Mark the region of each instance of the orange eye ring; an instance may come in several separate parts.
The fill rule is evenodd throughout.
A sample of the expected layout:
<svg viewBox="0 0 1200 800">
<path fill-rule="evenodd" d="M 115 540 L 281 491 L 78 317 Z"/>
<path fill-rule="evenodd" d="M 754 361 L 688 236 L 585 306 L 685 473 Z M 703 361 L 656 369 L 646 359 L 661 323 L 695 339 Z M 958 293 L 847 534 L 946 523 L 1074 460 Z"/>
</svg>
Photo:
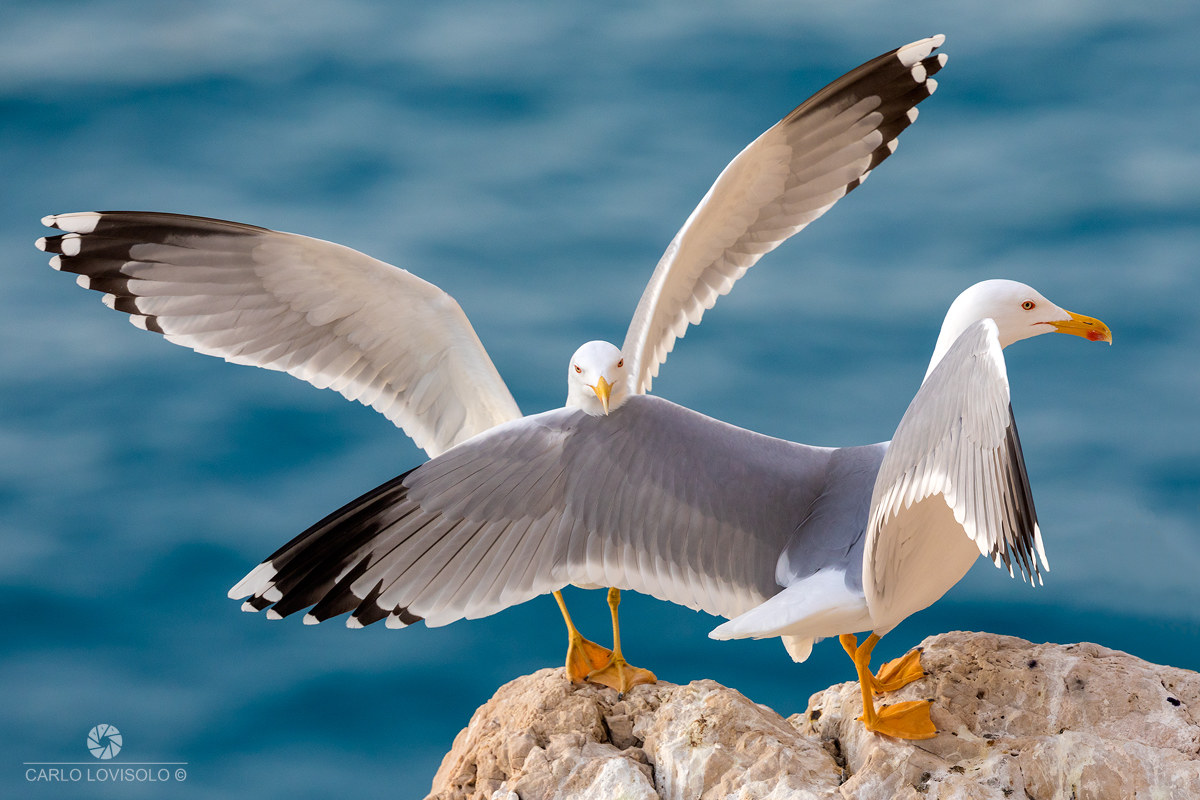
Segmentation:
<svg viewBox="0 0 1200 800">
<path fill-rule="evenodd" d="M 617 362 L 617 368 L 622 368 L 624 363 L 623 358 Z"/>
<path fill-rule="evenodd" d="M 582 373 L 582 369 L 577 365 L 574 365 L 575 372 L 578 373 Z"/>
<path fill-rule="evenodd" d="M 1036 304 L 1032 300 L 1027 300 L 1022 303 L 1022 308 L 1027 311 L 1034 309 Z"/>
</svg>

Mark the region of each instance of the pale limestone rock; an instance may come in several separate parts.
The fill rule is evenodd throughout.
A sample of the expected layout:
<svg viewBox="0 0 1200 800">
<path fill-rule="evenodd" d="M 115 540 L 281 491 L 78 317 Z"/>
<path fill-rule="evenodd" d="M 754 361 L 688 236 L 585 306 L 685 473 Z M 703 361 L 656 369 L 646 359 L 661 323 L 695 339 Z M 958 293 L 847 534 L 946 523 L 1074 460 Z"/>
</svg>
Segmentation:
<svg viewBox="0 0 1200 800">
<path fill-rule="evenodd" d="M 930 674 L 884 701 L 934 698 L 932 717 L 940 732 L 936 738 L 920 742 L 902 742 L 867 733 L 855 719 L 862 711 L 857 683 L 840 684 L 811 697 L 808 712 L 789 720 L 801 730 L 831 744 L 842 756 L 849 777 L 841 789 L 842 797 L 1003 798 L 1200 798 L 1200 729 L 1190 710 L 1200 710 L 1200 674 L 1157 665 L 1093 644 L 1037 645 L 1012 637 L 956 632 L 926 639 L 921 662 Z"/>
<path fill-rule="evenodd" d="M 620 701 L 613 690 L 595 686 L 570 686 L 560 669 L 545 669 L 507 684 L 475 714 L 467 728 L 458 735 L 435 778 L 431 798 L 508 799 L 512 791 L 522 800 L 553 800 L 575 798 L 650 800 L 658 798 L 815 799 L 829 797 L 843 779 L 841 770 L 816 739 L 805 737 L 776 713 L 755 704 L 737 692 L 706 680 L 682 686 L 666 683 L 637 687 Z"/>
<path fill-rule="evenodd" d="M 841 783 L 841 769 L 817 741 L 801 735 L 774 711 L 753 703 L 740 694 L 707 679 L 675 688 L 653 715 L 636 719 L 633 732 L 644 740 L 643 748 L 654 767 L 654 783 L 662 798 L 792 798 L 808 800 L 825 797 Z"/>
<path fill-rule="evenodd" d="M 934 698 L 933 718 L 941 733 L 923 742 L 902 742 L 866 732 L 856 718 L 862 713 L 858 683 L 841 684 L 813 695 L 807 711 L 788 720 L 711 681 L 637 687 L 619 701 L 612 689 L 569 685 L 559 669 L 546 669 L 504 685 L 473 717 L 436 773 L 431 799 L 557 800 L 564 798 L 772 799 L 847 798 L 870 800 L 1118 798 L 1200 798 L 1200 727 L 1191 712 L 1200 710 L 1200 674 L 1157 665 L 1095 645 L 1034 645 L 1016 638 L 977 633 L 952 633 L 926 639 L 922 661 L 929 675 L 882 701 Z"/>
</svg>

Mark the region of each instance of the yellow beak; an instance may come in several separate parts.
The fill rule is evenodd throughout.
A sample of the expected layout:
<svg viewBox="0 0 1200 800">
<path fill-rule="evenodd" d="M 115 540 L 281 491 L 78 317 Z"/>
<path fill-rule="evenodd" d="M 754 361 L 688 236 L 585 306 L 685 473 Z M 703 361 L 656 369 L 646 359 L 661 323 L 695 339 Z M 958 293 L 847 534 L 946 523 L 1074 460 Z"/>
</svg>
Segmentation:
<svg viewBox="0 0 1200 800">
<path fill-rule="evenodd" d="M 609 414 L 609 408 L 610 396 L 612 387 L 602 375 L 597 382 L 592 388 L 600 400 L 605 414 Z"/>
<path fill-rule="evenodd" d="M 1070 319 L 1045 323 L 1052 326 L 1057 332 L 1080 336 L 1091 341 L 1102 341 L 1112 344 L 1112 333 L 1106 324 L 1096 319 L 1067 311 Z"/>
</svg>

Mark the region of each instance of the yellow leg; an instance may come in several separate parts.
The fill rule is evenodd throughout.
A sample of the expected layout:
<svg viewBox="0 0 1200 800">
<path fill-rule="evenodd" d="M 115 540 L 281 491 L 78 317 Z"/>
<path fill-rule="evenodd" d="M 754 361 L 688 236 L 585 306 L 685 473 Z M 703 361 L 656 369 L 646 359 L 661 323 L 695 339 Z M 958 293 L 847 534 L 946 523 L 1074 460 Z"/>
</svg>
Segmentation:
<svg viewBox="0 0 1200 800">
<path fill-rule="evenodd" d="M 926 700 L 901 702 L 876 710 L 873 696 L 878 684 L 869 667 L 871 654 L 880 638 L 874 632 L 859 646 L 856 637 L 851 634 L 840 635 L 840 643 L 853 660 L 860 684 L 863 708 L 862 720 L 867 730 L 902 739 L 923 739 L 935 737 L 937 733 L 929 714 L 930 702 Z"/>
<path fill-rule="evenodd" d="M 608 601 L 612 618 L 614 646 L 611 657 L 606 665 L 588 675 L 586 680 L 616 689 L 621 696 L 634 686 L 641 684 L 654 684 L 657 680 L 656 676 L 650 671 L 630 665 L 624 658 L 621 650 L 618 613 L 621 592 L 615 588 L 609 588 Z"/>
<path fill-rule="evenodd" d="M 586 639 L 580 634 L 574 625 L 565 604 L 561 592 L 555 591 L 554 596 L 562 613 L 567 628 L 568 638 L 568 646 L 565 665 L 566 675 L 572 682 L 581 683 L 585 681 L 590 673 L 608 664 L 612 656 L 612 651 Z"/>
</svg>

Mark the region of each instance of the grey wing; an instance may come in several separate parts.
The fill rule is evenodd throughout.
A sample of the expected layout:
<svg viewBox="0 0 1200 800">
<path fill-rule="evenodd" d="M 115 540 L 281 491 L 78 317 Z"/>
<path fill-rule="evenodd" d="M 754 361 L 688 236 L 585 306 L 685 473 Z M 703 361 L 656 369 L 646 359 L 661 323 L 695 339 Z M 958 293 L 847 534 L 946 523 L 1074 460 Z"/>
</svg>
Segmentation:
<svg viewBox="0 0 1200 800">
<path fill-rule="evenodd" d="M 882 463 L 872 496 L 867 533 L 867 548 L 869 554 L 882 527 L 929 498 L 942 494 L 955 519 L 983 555 L 1032 580 L 1041 580 L 1038 559 L 1048 567 L 1010 401 L 1005 365 L 995 323 L 987 318 L 970 326 L 956 341 L 926 379 L 904 415 Z M 882 582 L 887 564 L 874 563 L 875 579 Z M 904 556 L 896 553 L 884 562 L 896 563 Z"/>
<path fill-rule="evenodd" d="M 441 289 L 407 272 L 338 244 L 233 222 L 170 214 L 135 212 L 88 212 L 49 216 L 42 221 L 67 233 L 39 240 L 39 248 L 56 254 L 50 262 L 56 269 L 76 273 L 81 286 L 105 293 L 105 305 L 130 314 L 132 322 L 177 344 L 233 362 L 284 371 L 321 388 L 331 388 L 384 414 L 432 456 L 502 421 L 520 417 L 519 409 L 459 305 Z"/>
<path fill-rule="evenodd" d="M 929 77 L 940 69 L 947 57 L 931 53 L 945 41 L 940 35 L 912 43 L 870 61 L 831 83 L 751 143 L 725 168 L 667 248 L 640 299 L 621 350 L 630 362 L 631 394 L 648 392 L 661 364 L 690 324 L 698 324 L 702 316 L 759 258 L 808 225 L 866 179 L 868 174 L 894 151 L 898 135 L 917 117 L 916 105 L 934 92 L 937 83 Z"/>
<path fill-rule="evenodd" d="M 285 616 L 313 605 L 307 623 L 350 612 L 351 627 L 385 618 L 394 627 L 423 617 L 430 626 L 483 616 L 570 584 L 628 588 L 721 616 L 736 616 L 779 590 L 774 578 L 778 556 L 818 490 L 828 451 L 780 441 L 741 430 L 658 399 L 633 397 L 608 417 L 591 417 L 577 410 L 560 409 L 499 426 L 348 504 L 279 550 L 229 592 L 235 599 L 249 596 L 247 611 L 274 605 L 271 616 Z"/>
</svg>

